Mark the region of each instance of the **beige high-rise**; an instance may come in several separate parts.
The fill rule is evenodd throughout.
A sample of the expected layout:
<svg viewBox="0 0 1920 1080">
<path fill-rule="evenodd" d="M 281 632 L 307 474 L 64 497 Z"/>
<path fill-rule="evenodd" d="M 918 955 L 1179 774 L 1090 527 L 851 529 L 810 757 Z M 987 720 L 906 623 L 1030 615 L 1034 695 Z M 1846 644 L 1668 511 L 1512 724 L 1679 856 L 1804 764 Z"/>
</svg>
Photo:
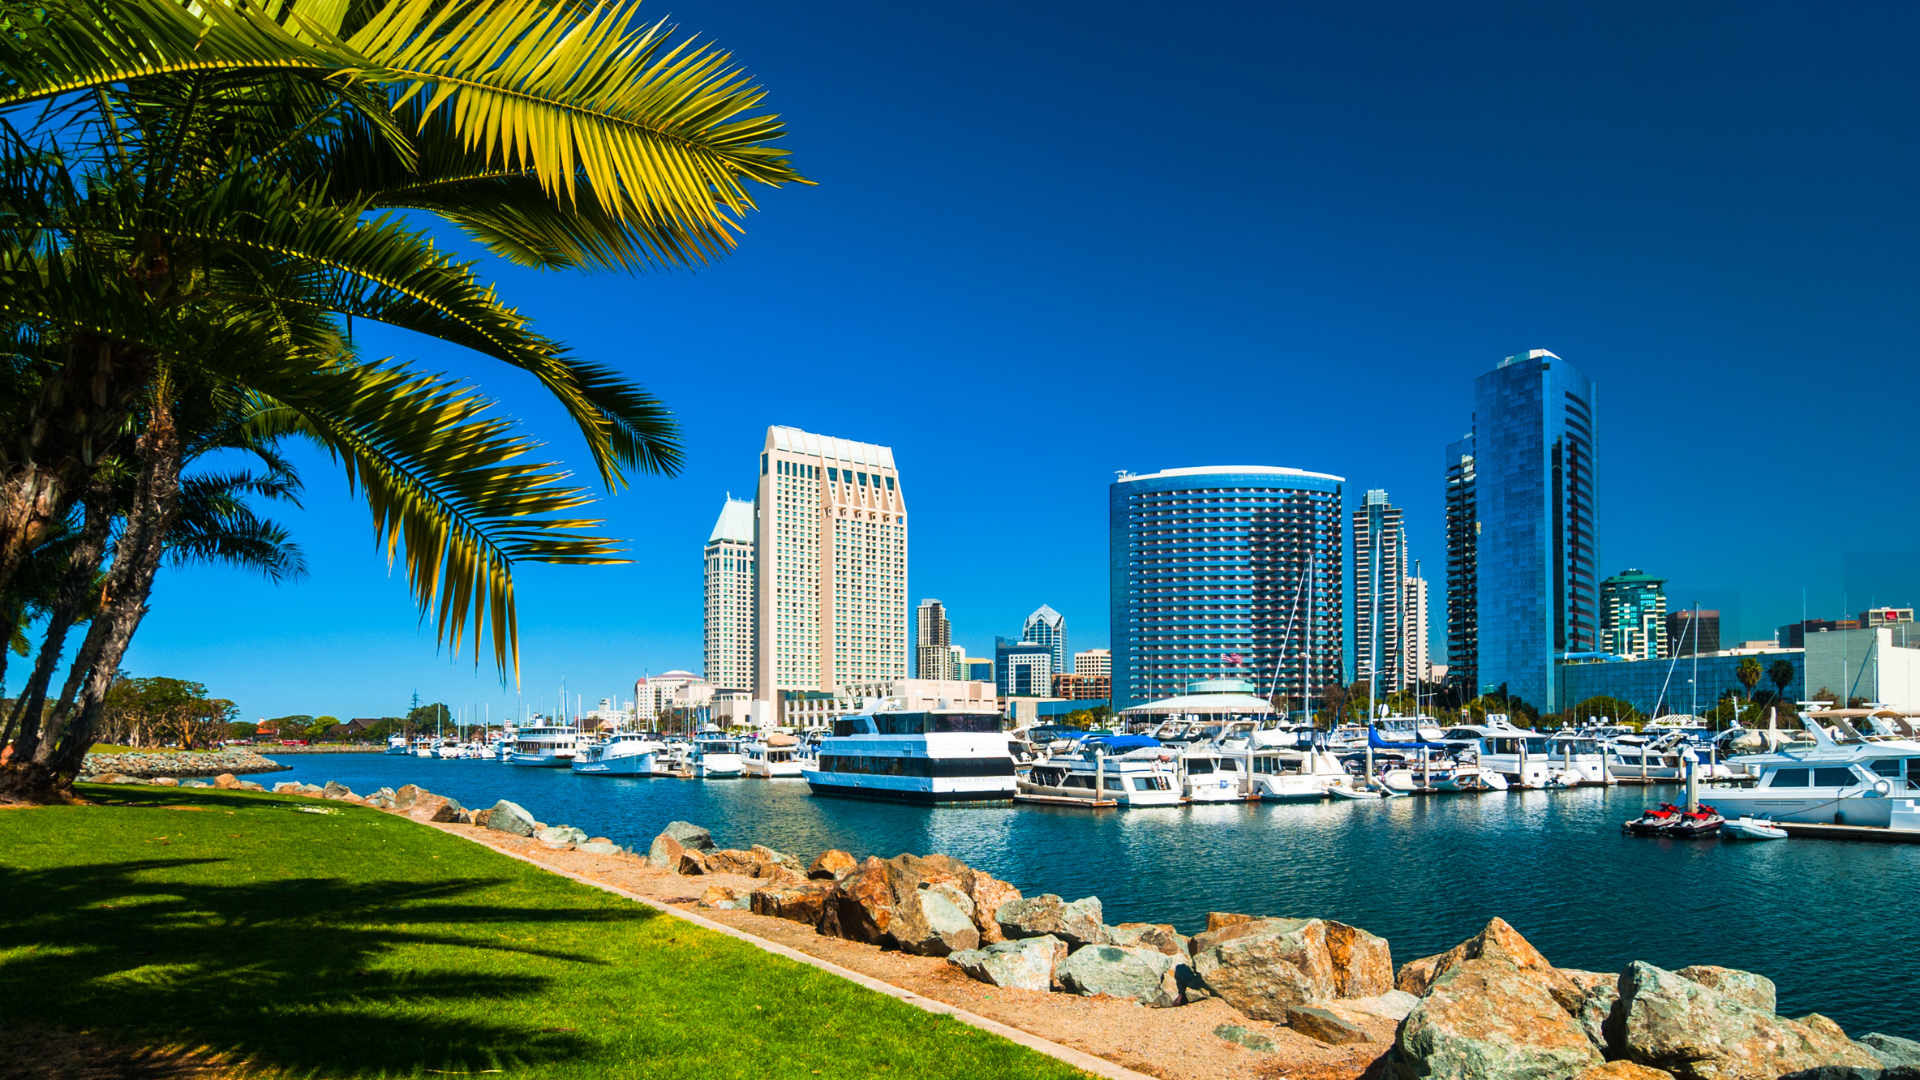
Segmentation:
<svg viewBox="0 0 1920 1080">
<path fill-rule="evenodd" d="M 793 428 L 770 427 L 763 452 L 756 502 L 757 604 L 755 698 L 772 701 L 780 690 L 837 690 L 847 686 L 864 686 L 908 677 L 907 528 L 904 501 L 890 448 L 811 434 Z"/>
</svg>

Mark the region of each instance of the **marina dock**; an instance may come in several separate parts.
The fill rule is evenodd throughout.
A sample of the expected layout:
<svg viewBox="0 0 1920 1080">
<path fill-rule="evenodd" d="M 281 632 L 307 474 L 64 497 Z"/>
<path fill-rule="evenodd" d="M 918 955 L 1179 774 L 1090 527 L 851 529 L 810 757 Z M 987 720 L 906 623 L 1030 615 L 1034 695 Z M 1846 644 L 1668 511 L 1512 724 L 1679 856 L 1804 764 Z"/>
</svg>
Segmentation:
<svg viewBox="0 0 1920 1080">
<path fill-rule="evenodd" d="M 1891 843 L 1920 843 L 1920 831 L 1908 829 L 1893 829 L 1884 827 L 1835 824 L 1809 824 L 1775 821 L 1775 826 L 1788 832 L 1790 838 L 1809 838 Z"/>
</svg>

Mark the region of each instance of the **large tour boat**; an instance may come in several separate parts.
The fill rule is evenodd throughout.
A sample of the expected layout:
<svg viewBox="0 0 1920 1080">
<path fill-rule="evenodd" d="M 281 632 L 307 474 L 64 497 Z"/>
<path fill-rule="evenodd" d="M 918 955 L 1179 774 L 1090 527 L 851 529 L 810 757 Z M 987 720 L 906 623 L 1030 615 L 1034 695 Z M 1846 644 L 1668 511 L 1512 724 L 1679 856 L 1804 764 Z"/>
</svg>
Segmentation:
<svg viewBox="0 0 1920 1080">
<path fill-rule="evenodd" d="M 576 745 L 579 733 L 576 728 L 569 726 L 531 726 L 518 729 L 513 747 L 507 759 L 511 764 L 530 767 L 569 768 L 576 754 Z"/>
<path fill-rule="evenodd" d="M 1011 801 L 1016 789 L 1014 760 L 1000 715 L 988 713 L 940 711 L 888 711 L 844 717 L 834 720 L 833 734 L 822 740 L 816 761 L 801 773 L 814 794 L 927 803 Z"/>
</svg>

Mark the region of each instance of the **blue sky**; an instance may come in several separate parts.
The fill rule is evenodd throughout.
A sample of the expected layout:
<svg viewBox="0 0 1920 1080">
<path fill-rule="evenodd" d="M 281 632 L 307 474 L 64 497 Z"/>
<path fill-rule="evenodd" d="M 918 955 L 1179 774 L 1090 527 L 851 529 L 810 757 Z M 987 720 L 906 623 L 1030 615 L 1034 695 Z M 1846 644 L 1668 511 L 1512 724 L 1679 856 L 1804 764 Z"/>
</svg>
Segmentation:
<svg viewBox="0 0 1920 1080">
<path fill-rule="evenodd" d="M 1260 462 L 1335 473 L 1406 506 L 1411 545 L 1439 586 L 1442 446 L 1468 429 L 1472 377 L 1523 348 L 1549 348 L 1598 380 L 1602 564 L 1669 576 L 1672 602 L 1723 606 L 1744 637 L 1811 613 L 1920 599 L 1913 557 L 1845 575 L 1846 552 L 1920 550 L 1907 443 L 1915 390 L 1920 74 L 1910 58 L 1920 7 L 1890 4 L 1060 4 L 694 3 L 648 8 L 732 49 L 786 119 L 797 166 L 820 186 L 766 193 L 735 257 L 697 273 L 580 276 L 495 268 L 504 293 L 581 353 L 620 365 L 679 412 L 690 456 L 682 476 L 644 480 L 600 508 L 636 562 L 598 569 L 525 568 L 518 577 L 526 699 L 545 708 L 562 680 L 592 701 L 670 667 L 700 668 L 699 550 L 727 493 L 748 494 L 766 425 L 778 423 L 894 447 L 913 516 L 911 596 L 942 598 L 975 656 L 1044 601 L 1066 614 L 1072 648 L 1106 645 L 1106 492 L 1115 470 Z M 305 583 L 274 588 L 223 569 L 166 572 L 128 668 L 200 680 L 253 716 L 392 714 L 421 697 L 511 712 L 516 698 L 489 670 L 436 649 L 336 471 L 309 457 L 305 509 L 287 514 L 313 565 Z M 416 339 L 362 331 L 368 348 L 477 378 L 566 461 L 584 465 L 579 447 L 525 379 Z"/>
</svg>

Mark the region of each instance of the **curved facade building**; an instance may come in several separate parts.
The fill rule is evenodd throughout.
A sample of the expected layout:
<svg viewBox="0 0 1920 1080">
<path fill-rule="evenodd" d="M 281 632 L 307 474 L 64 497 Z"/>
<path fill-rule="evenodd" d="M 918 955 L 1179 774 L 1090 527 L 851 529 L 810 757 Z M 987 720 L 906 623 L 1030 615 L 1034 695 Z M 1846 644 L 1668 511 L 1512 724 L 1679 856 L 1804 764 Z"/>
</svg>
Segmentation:
<svg viewBox="0 0 1920 1080">
<path fill-rule="evenodd" d="M 1225 678 L 1250 680 L 1260 696 L 1284 695 L 1297 710 L 1344 676 L 1342 477 L 1269 466 L 1220 466 L 1121 476 L 1110 487 L 1110 590 L 1114 708 L 1119 709 L 1184 693 L 1190 681 Z"/>
</svg>

